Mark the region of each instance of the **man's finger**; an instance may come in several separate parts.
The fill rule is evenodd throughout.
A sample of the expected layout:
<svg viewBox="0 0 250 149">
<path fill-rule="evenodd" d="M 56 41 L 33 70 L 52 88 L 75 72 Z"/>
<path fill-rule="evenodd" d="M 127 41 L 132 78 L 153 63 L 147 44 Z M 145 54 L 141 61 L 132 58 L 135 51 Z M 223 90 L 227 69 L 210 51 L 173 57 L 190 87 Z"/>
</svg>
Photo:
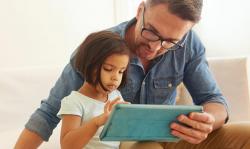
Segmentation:
<svg viewBox="0 0 250 149">
<path fill-rule="evenodd" d="M 188 142 L 192 144 L 198 144 L 202 141 L 201 140 L 188 136 L 180 132 L 173 130 L 172 129 L 171 134 L 179 138 Z"/>
<path fill-rule="evenodd" d="M 212 124 L 209 124 L 202 122 L 191 119 L 188 117 L 184 115 L 180 115 L 177 119 L 182 123 L 187 125 L 191 127 L 192 128 L 196 129 L 196 130 L 204 132 L 209 133 L 211 132 L 213 128 L 212 129 Z"/>
<path fill-rule="evenodd" d="M 197 112 L 193 112 L 189 114 L 189 118 L 195 120 L 196 121 L 203 122 L 209 124 L 213 124 L 215 121 L 214 117 L 212 115 L 205 112 L 201 113 Z"/>
<path fill-rule="evenodd" d="M 188 127 L 175 123 L 171 124 L 171 127 L 172 129 L 181 133 L 184 135 L 200 140 L 203 140 L 207 137 L 207 133 L 205 133 L 201 131 Z"/>
</svg>

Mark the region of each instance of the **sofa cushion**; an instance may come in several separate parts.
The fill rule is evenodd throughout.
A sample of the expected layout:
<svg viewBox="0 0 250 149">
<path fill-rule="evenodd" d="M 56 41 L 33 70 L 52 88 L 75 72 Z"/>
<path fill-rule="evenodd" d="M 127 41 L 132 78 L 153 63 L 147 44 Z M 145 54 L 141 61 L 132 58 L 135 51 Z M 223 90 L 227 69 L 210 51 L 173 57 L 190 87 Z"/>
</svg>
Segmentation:
<svg viewBox="0 0 250 149">
<path fill-rule="evenodd" d="M 224 96 L 228 99 L 229 107 L 229 111 L 230 117 L 229 122 L 238 121 L 246 121 L 246 120 L 250 121 L 250 70 L 249 57 L 237 57 L 233 58 L 212 58 L 208 59 L 209 66 Z M 185 88 L 183 84 L 182 83 L 178 88 L 178 92 L 177 104 L 192 104 L 191 96 Z"/>
<path fill-rule="evenodd" d="M 50 89 L 53 85 L 57 79 L 61 72 L 62 68 L 58 67 L 29 67 L 25 68 L 15 68 L 0 70 L 0 91 L 1 95 L 0 102 L 0 109 L 2 122 L 0 124 L 0 132 L 1 148 L 13 148 L 14 145 L 18 137 L 23 129 L 25 124 L 28 120 L 30 116 L 35 110 L 39 105 L 41 100 L 47 97 Z M 59 137 L 58 127 L 55 132 L 51 138 L 49 143 L 42 144 L 41 148 L 60 148 Z"/>
</svg>

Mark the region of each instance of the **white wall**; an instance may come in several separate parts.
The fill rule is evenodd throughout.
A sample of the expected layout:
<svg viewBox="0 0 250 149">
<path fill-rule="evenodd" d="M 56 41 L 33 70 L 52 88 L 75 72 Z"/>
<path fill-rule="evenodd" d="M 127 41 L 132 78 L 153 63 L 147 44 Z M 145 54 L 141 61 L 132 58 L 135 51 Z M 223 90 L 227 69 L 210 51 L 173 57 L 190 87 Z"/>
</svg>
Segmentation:
<svg viewBox="0 0 250 149">
<path fill-rule="evenodd" d="M 72 1 L 66 0 L 42 0 L 38 1 L 30 0 L 0 0 L 0 68 L 25 67 L 45 65 L 59 65 L 64 66 L 69 60 L 70 55 L 75 48 L 81 43 L 88 33 L 113 26 L 115 22 L 114 15 L 114 0 L 76 0 Z"/>
<path fill-rule="evenodd" d="M 46 65 L 50 65 L 63 66 L 67 63 L 72 52 L 90 32 L 95 31 L 109 27 L 126 20 L 130 19 L 135 16 L 137 8 L 141 0 L 135 0 L 131 1 L 125 0 L 76 0 L 72 1 L 64 0 L 44 0 L 40 1 L 28 0 L 0 0 L 0 68 L 24 67 Z M 203 17 L 201 21 L 196 27 L 197 31 L 207 48 L 207 56 L 227 56 L 250 55 L 250 42 L 247 40 L 250 39 L 250 15 L 248 11 L 250 8 L 250 2 L 247 0 L 238 0 L 237 2 L 233 0 L 204 0 L 204 6 Z"/>
<path fill-rule="evenodd" d="M 137 9 L 139 5 L 142 0 L 114 0 L 115 3 L 114 4 L 115 8 L 114 6 L 115 12 L 115 22 L 118 23 L 125 21 L 127 21 L 131 19 L 136 16 Z"/>
<path fill-rule="evenodd" d="M 250 6 L 250 1 L 248 0 L 204 0 L 203 18 L 197 27 L 197 31 L 207 48 L 207 55 L 211 57 L 222 56 L 237 56 L 250 55 L 250 41 L 249 43 L 250 35 L 250 12 L 249 14 Z"/>
<path fill-rule="evenodd" d="M 250 0 L 203 0 L 204 4 L 202 16 L 202 20 L 194 27 L 200 37 L 202 41 L 205 45 L 207 50 L 207 57 L 222 57 L 239 56 L 250 55 L 250 41 L 249 43 L 250 36 L 250 12 L 249 14 L 250 6 Z M 120 12 L 116 14 L 116 21 L 125 20 L 129 19 L 135 16 L 137 7 L 142 0 L 136 0 L 130 1 L 124 0 L 120 0 L 116 2 L 116 6 L 124 6 L 123 8 L 116 10 Z"/>
</svg>

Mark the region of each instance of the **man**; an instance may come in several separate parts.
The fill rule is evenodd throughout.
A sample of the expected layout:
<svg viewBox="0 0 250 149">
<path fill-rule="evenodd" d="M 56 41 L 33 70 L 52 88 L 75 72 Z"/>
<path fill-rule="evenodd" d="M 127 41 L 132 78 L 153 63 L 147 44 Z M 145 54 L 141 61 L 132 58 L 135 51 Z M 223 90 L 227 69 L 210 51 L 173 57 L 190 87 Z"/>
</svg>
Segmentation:
<svg viewBox="0 0 250 149">
<path fill-rule="evenodd" d="M 175 123 L 171 124 L 172 134 L 182 139 L 182 141 L 175 143 L 159 143 L 162 147 L 171 148 L 190 148 L 194 147 L 201 148 L 217 147 L 222 148 L 230 147 L 235 148 L 249 147 L 250 143 L 249 139 L 249 126 L 235 124 L 222 127 L 227 120 L 227 104 L 225 99 L 220 92 L 216 84 L 209 71 L 205 57 L 205 49 L 198 37 L 191 29 L 200 19 L 202 4 L 202 0 L 147 0 L 139 5 L 136 18 L 112 28 L 109 30 L 119 33 L 127 42 L 133 54 L 130 64 L 127 84 L 121 91 L 124 99 L 132 103 L 151 104 L 175 104 L 176 86 L 183 81 L 193 98 L 193 102 L 198 105 L 203 105 L 204 109 L 204 113 L 193 113 L 188 116 L 180 115 L 177 120 L 187 125 L 186 126 Z M 71 61 L 65 68 L 61 76 L 53 87 L 47 100 L 44 100 L 41 105 L 31 117 L 16 144 L 15 148 L 37 148 L 44 140 L 47 141 L 60 120 L 56 116 L 60 106 L 61 99 L 66 96 L 73 90 L 78 90 L 84 80 L 74 68 L 72 64 L 74 61 L 74 53 Z M 130 146 L 136 148 L 136 146 L 144 148 L 150 146 L 146 143 L 136 143 Z"/>
</svg>

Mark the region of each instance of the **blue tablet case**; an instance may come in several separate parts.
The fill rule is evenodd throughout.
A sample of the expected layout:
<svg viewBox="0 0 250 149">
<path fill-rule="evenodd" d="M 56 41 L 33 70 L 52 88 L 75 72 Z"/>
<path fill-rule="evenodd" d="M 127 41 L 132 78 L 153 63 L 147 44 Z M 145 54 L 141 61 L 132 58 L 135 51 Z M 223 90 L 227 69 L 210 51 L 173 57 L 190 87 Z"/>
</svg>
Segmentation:
<svg viewBox="0 0 250 149">
<path fill-rule="evenodd" d="M 100 135 L 100 139 L 104 141 L 149 141 L 172 142 L 177 142 L 179 139 L 171 134 L 170 124 L 175 121 L 177 122 L 176 118 L 181 114 L 187 115 L 191 112 L 202 112 L 202 106 L 172 105 L 152 105 L 130 104 L 117 104 L 113 109 L 110 116 L 108 120 L 105 124 L 103 129 Z"/>
</svg>

